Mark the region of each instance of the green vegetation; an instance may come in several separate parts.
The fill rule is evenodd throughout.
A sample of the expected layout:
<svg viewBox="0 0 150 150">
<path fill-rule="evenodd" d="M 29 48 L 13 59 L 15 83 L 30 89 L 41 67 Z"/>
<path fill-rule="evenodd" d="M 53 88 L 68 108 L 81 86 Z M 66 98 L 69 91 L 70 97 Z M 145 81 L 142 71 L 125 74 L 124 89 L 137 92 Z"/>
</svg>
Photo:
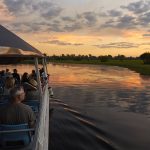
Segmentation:
<svg viewBox="0 0 150 150">
<path fill-rule="evenodd" d="M 148 52 L 144 53 L 139 57 L 143 60 L 144 64 L 150 64 L 150 53 Z"/>
<path fill-rule="evenodd" d="M 113 57 L 111 55 L 105 56 L 97 56 L 99 57 L 88 55 L 90 56 L 78 55 L 79 56 L 71 55 L 54 56 L 56 55 L 48 57 L 48 60 L 51 62 L 60 63 L 64 63 L 81 64 L 88 64 L 101 65 L 105 65 L 118 66 L 127 68 L 137 72 L 141 74 L 142 75 L 150 75 L 150 64 L 145 64 L 144 60 L 139 59 L 141 58 L 125 57 L 124 55 L 120 55 Z"/>
</svg>

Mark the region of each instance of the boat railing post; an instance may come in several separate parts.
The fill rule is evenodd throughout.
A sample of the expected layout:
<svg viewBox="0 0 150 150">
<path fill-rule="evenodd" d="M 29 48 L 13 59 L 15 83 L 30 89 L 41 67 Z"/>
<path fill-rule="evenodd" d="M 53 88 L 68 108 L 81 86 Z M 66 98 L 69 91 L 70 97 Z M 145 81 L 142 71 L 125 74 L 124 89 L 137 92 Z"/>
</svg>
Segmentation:
<svg viewBox="0 0 150 150">
<path fill-rule="evenodd" d="M 36 56 L 35 61 L 35 65 L 36 73 L 37 77 L 38 87 L 40 98 L 41 100 L 42 98 L 42 90 L 41 83 L 39 70 L 38 65 L 38 58 Z"/>
<path fill-rule="evenodd" d="M 45 66 L 47 74 L 48 74 L 47 63 L 47 59 L 46 61 L 47 56 L 45 56 L 44 59 Z"/>
<path fill-rule="evenodd" d="M 46 67 L 45 58 L 42 58 L 42 61 L 44 72 L 47 76 L 48 73 L 46 68 L 48 67 Z"/>
</svg>

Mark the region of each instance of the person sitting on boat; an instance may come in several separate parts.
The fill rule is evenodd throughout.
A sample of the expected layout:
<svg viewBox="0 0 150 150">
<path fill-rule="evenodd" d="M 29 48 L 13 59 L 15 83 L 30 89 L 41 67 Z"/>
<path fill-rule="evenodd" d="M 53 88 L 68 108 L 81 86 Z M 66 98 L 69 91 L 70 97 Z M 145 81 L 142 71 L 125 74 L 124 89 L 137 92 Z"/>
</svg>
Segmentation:
<svg viewBox="0 0 150 150">
<path fill-rule="evenodd" d="M 35 125 L 35 115 L 30 106 L 23 104 L 22 101 L 23 101 L 25 97 L 25 93 L 23 88 L 22 86 L 18 86 L 11 89 L 10 94 L 10 100 L 8 104 L 0 108 L 0 124 L 10 124 L 14 125 L 26 123 L 28 124 L 30 128 L 34 127 Z"/>
<path fill-rule="evenodd" d="M 15 79 L 14 78 L 10 76 L 11 77 L 7 77 L 5 81 L 4 90 L 4 95 L 9 95 L 10 90 L 15 86 Z"/>
<path fill-rule="evenodd" d="M 17 72 L 17 69 L 14 69 L 12 74 L 15 80 L 15 84 L 20 84 L 20 76 Z"/>
<path fill-rule="evenodd" d="M 2 95 L 4 91 L 4 84 L 5 86 L 4 77 L 4 70 L 3 70 L 1 71 L 0 72 L 0 95 Z"/>
<path fill-rule="evenodd" d="M 1 70 L 0 73 L 0 75 L 3 79 L 5 75 L 5 70 Z"/>
<path fill-rule="evenodd" d="M 44 68 L 40 68 L 42 69 L 39 69 L 40 75 L 41 77 L 43 72 L 44 72 Z"/>
<path fill-rule="evenodd" d="M 45 73 L 44 68 L 42 68 L 39 70 L 41 79 L 42 86 L 43 88 L 46 83 L 47 83 L 48 79 L 48 74 Z"/>
<path fill-rule="evenodd" d="M 31 79 L 37 80 L 37 76 L 35 70 L 32 70 L 32 72 L 29 77 Z"/>
<path fill-rule="evenodd" d="M 21 82 L 22 83 L 30 81 L 29 80 L 29 74 L 26 72 L 25 72 L 22 77 Z"/>
<path fill-rule="evenodd" d="M 26 100 L 39 100 L 39 92 L 37 88 L 38 84 L 37 84 L 36 80 L 32 79 L 29 79 L 29 82 L 25 84 L 26 88 Z"/>
<path fill-rule="evenodd" d="M 8 77 L 12 77 L 12 73 L 8 70 L 10 69 L 6 69 L 5 75 L 5 79 Z"/>
</svg>

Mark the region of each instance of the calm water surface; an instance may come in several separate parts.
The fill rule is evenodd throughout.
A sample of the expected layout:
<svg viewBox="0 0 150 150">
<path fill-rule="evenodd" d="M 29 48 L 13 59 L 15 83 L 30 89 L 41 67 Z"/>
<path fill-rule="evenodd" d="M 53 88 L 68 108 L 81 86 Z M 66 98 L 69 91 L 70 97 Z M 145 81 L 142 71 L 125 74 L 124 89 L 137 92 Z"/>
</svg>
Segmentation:
<svg viewBox="0 0 150 150">
<path fill-rule="evenodd" d="M 56 99 L 51 100 L 51 105 L 54 109 L 50 122 L 51 126 L 50 131 L 50 135 L 51 139 L 50 144 L 50 148 L 56 150 L 99 150 L 108 149 L 131 150 L 150 150 L 150 81 L 150 77 L 144 76 L 140 76 L 139 74 L 125 68 L 104 66 L 82 65 L 49 65 L 48 69 L 51 74 L 51 82 L 54 92 L 54 96 Z"/>
<path fill-rule="evenodd" d="M 51 113 L 50 122 L 50 149 L 53 150 L 114 150 L 150 150 L 150 77 L 146 76 L 142 76 L 125 68 L 104 66 L 84 65 L 59 65 L 49 64 L 48 68 L 50 75 L 50 83 L 53 88 L 54 93 L 54 97 L 51 101 L 51 107 L 54 108 L 53 113 Z M 17 68 L 21 74 L 25 71 L 31 72 L 34 66 L 26 65 L 21 65 L 19 66 L 9 66 Z M 1 68 L 5 68 L 7 66 L 1 66 Z"/>
</svg>

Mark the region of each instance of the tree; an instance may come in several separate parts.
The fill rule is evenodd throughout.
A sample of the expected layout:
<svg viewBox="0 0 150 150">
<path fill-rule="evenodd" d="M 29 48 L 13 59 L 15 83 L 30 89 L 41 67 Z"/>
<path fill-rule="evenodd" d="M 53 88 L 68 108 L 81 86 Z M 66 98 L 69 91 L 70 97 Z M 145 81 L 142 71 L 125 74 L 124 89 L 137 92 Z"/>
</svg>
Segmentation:
<svg viewBox="0 0 150 150">
<path fill-rule="evenodd" d="M 146 52 L 142 54 L 141 53 L 140 58 L 143 60 L 144 64 L 150 64 L 150 52 Z"/>
<path fill-rule="evenodd" d="M 101 61 L 101 62 L 105 62 L 108 61 L 108 56 L 101 56 L 99 57 Z"/>
<path fill-rule="evenodd" d="M 115 55 L 115 59 L 122 61 L 125 59 L 125 56 L 123 55 L 118 54 L 120 55 L 116 56 Z"/>
</svg>

